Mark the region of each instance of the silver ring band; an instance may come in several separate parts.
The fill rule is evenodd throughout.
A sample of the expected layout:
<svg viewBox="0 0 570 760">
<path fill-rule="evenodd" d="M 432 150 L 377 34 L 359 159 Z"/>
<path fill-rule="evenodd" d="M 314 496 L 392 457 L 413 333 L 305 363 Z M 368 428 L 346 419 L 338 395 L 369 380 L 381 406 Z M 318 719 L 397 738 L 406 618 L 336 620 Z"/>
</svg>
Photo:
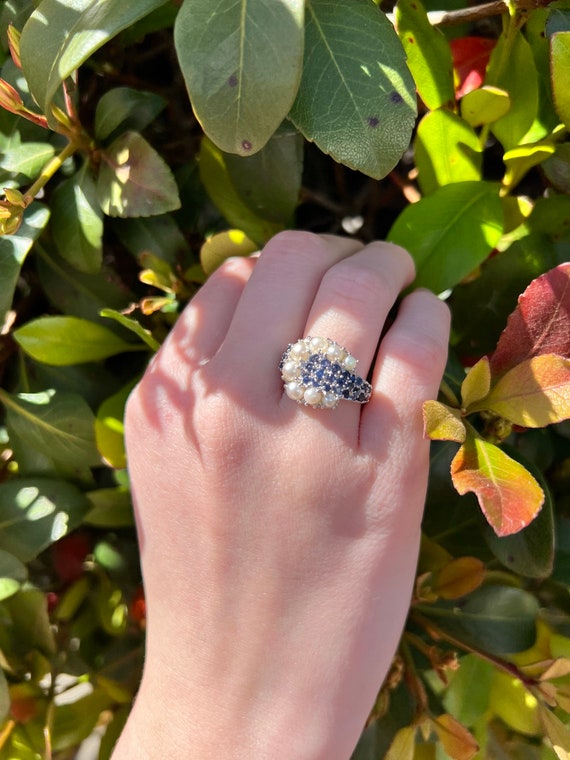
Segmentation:
<svg viewBox="0 0 570 760">
<path fill-rule="evenodd" d="M 298 403 L 316 408 L 334 409 L 342 399 L 363 404 L 369 401 L 372 391 L 372 386 L 354 372 L 358 361 L 344 348 L 329 338 L 308 336 L 288 346 L 283 355 L 279 365 L 286 394 Z"/>
</svg>

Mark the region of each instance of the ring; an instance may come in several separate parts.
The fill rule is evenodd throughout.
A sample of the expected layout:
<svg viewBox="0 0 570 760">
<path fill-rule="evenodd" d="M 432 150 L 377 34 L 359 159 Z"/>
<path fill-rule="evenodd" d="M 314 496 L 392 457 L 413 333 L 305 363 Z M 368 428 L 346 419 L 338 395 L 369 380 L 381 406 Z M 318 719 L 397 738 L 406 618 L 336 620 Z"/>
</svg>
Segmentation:
<svg viewBox="0 0 570 760">
<path fill-rule="evenodd" d="M 309 336 L 287 346 L 279 365 L 286 394 L 292 399 L 303 405 L 319 408 L 335 409 L 341 399 L 363 404 L 369 401 L 372 391 L 372 385 L 354 372 L 358 361 L 346 349 L 328 338 Z"/>
</svg>

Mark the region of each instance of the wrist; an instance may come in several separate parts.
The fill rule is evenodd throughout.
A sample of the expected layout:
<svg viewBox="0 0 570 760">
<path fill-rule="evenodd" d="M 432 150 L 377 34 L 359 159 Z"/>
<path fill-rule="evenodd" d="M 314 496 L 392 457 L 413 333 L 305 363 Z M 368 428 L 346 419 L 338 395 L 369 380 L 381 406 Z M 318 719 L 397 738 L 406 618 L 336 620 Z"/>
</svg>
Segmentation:
<svg viewBox="0 0 570 760">
<path fill-rule="evenodd" d="M 205 693 L 188 684 L 182 689 L 180 683 L 160 683 L 150 675 L 143 682 L 127 724 L 112 756 L 112 760 L 154 760 L 158 757 L 183 757 L 187 760 L 205 760 L 222 757 L 231 760 L 272 760 L 276 757 L 286 757 L 292 760 L 348 760 L 358 736 L 347 736 L 337 719 L 332 726 L 327 724 L 331 717 L 325 706 L 327 695 L 321 695 L 309 705 L 294 699 L 285 687 L 281 700 L 276 695 L 270 707 L 259 708 L 255 696 L 250 700 L 232 697 L 221 684 Z"/>
</svg>

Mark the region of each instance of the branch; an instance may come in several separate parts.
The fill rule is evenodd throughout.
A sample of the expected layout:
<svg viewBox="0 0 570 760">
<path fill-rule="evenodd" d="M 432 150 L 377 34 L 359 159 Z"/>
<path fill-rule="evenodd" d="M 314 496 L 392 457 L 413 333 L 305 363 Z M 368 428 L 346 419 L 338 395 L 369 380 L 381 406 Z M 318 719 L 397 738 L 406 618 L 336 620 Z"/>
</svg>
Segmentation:
<svg viewBox="0 0 570 760">
<path fill-rule="evenodd" d="M 494 1 L 466 8 L 447 11 L 430 11 L 427 13 L 430 23 L 434 26 L 446 26 L 457 25 L 503 14 L 508 12 L 508 4 L 502 0 L 492 0 Z M 388 18 L 394 23 L 394 14 L 387 14 Z"/>
</svg>

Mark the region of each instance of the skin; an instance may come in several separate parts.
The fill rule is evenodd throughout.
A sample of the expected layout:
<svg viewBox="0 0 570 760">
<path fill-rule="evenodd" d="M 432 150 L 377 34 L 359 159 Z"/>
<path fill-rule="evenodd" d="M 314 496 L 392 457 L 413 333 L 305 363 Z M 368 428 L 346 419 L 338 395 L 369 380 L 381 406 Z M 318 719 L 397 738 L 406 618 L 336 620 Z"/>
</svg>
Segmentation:
<svg viewBox="0 0 570 760">
<path fill-rule="evenodd" d="M 229 260 L 215 273 L 188 306 L 130 398 L 126 418 L 126 437 L 138 526 L 147 603 L 147 658 L 139 695 L 112 760 L 166 757 L 313 760 L 348 760 L 394 655 L 407 613 L 415 574 L 428 469 L 428 443 L 422 436 L 421 402 L 436 396 L 447 354 L 449 315 L 446 306 L 428 291 L 415 291 L 403 299 L 396 318 L 378 344 L 388 314 L 401 290 L 414 281 L 413 261 L 404 250 L 386 243 L 363 245 L 346 239 L 287 231 L 271 239 L 259 257 Z M 300 406 L 285 395 L 277 364 L 286 345 L 305 335 L 329 336 L 360 359 L 357 372 L 365 377 L 374 361 L 372 399 L 365 405 L 343 402 L 333 411 Z"/>
</svg>

